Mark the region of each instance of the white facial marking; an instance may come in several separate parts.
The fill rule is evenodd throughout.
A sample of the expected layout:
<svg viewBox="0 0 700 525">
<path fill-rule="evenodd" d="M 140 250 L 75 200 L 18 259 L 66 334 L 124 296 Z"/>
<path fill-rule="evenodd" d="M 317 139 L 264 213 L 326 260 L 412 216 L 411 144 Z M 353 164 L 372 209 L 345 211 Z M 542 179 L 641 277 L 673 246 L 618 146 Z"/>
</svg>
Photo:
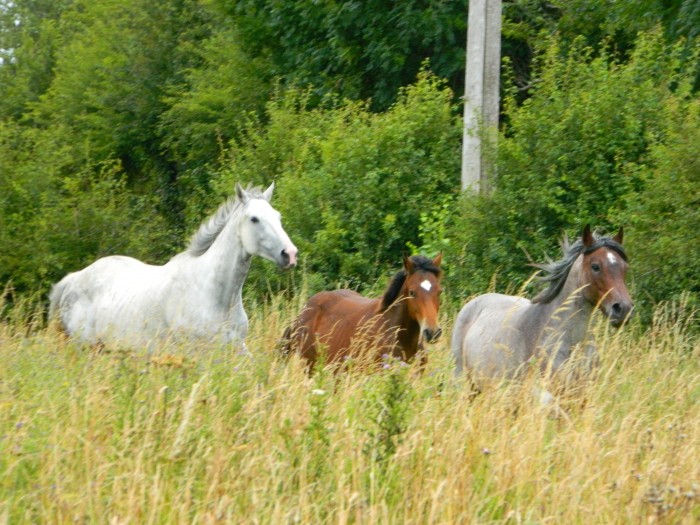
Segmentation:
<svg viewBox="0 0 700 525">
<path fill-rule="evenodd" d="M 607 254 L 607 258 L 610 264 L 614 265 L 617 264 L 617 258 L 612 252 L 608 252 Z"/>
<path fill-rule="evenodd" d="M 425 279 L 420 285 L 424 290 L 429 292 L 431 290 L 432 286 L 429 280 Z"/>
</svg>

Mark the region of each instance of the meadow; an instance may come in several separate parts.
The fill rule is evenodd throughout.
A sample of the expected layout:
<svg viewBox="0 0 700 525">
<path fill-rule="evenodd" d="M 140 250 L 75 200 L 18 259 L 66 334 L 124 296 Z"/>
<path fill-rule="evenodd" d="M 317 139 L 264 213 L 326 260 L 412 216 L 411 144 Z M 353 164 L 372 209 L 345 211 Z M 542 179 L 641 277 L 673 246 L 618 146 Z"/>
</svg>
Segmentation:
<svg viewBox="0 0 700 525">
<path fill-rule="evenodd" d="M 635 322 L 615 332 L 595 316 L 601 365 L 595 376 L 560 397 L 561 415 L 533 403 L 530 382 L 505 384 L 476 396 L 466 381 L 454 379 L 448 345 L 454 311 L 445 307 L 441 313 L 446 336 L 430 348 L 426 370 L 389 361 L 373 374 L 358 369 L 336 374 L 325 367 L 309 377 L 297 357 L 284 361 L 275 354 L 277 339 L 301 305 L 281 297 L 250 308 L 249 358 L 230 348 L 169 345 L 154 353 L 80 347 L 20 308 L 0 326 L 0 524 L 61 523 L 330 523 L 698 523 L 700 514 L 700 343 L 693 333 L 697 317 L 685 306 L 660 307 L 650 328 Z"/>
</svg>

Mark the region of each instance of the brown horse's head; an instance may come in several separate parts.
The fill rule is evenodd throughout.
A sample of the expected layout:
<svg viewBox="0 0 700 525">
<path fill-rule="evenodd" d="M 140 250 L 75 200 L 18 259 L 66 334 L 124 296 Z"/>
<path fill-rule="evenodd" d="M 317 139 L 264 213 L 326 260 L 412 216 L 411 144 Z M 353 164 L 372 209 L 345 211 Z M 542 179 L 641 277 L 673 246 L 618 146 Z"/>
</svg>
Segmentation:
<svg viewBox="0 0 700 525">
<path fill-rule="evenodd" d="M 625 283 L 625 277 L 628 266 L 626 255 L 622 247 L 623 237 L 622 227 L 613 238 L 595 239 L 588 224 L 582 233 L 583 253 L 581 283 L 584 288 L 583 295 L 590 304 L 598 305 L 603 312 L 608 318 L 613 326 L 618 327 L 629 317 L 634 308 Z"/>
<path fill-rule="evenodd" d="M 441 291 L 440 280 L 442 273 L 440 266 L 442 258 L 441 254 L 432 259 L 417 255 L 403 258 L 404 268 L 397 276 L 394 294 L 386 293 L 384 299 L 384 305 L 387 307 L 396 300 L 404 302 L 406 307 L 407 316 L 419 325 L 421 337 L 428 342 L 436 342 L 442 332 L 438 319 L 439 307 L 439 302 Z"/>
</svg>

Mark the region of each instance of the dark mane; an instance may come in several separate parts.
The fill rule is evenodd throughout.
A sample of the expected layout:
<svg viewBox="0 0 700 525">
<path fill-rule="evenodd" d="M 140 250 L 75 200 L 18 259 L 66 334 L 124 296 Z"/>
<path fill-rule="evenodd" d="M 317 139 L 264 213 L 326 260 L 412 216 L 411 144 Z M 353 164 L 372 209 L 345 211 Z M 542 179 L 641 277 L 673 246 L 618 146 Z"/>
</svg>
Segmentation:
<svg viewBox="0 0 700 525">
<path fill-rule="evenodd" d="M 406 271 L 403 269 L 395 274 L 382 297 L 381 307 L 380 311 L 384 311 L 395 302 L 404 284 L 407 277 Z M 442 270 L 434 264 L 432 260 L 422 255 L 413 255 L 410 259 L 414 267 L 413 273 L 420 271 L 433 273 L 438 278 L 442 275 Z"/>
<path fill-rule="evenodd" d="M 546 274 L 540 280 L 548 284 L 547 288 L 539 293 L 531 302 L 547 304 L 555 299 L 560 292 L 568 276 L 570 270 L 579 255 L 583 254 L 586 255 L 602 247 L 606 247 L 615 251 L 627 262 L 627 256 L 621 244 L 609 237 L 600 237 L 593 233 L 594 241 L 592 245 L 587 248 L 584 247 L 582 239 L 578 238 L 572 245 L 569 245 L 568 239 L 565 238 L 562 244 L 564 255 L 562 259 L 558 261 L 549 261 L 545 263 L 533 265 L 543 270 Z"/>
</svg>

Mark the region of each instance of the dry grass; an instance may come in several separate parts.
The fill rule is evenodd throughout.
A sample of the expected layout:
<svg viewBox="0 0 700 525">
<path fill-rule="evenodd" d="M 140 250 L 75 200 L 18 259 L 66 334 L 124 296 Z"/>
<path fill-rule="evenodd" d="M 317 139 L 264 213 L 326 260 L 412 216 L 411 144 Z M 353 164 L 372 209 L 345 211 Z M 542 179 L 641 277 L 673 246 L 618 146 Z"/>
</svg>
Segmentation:
<svg viewBox="0 0 700 525">
<path fill-rule="evenodd" d="M 617 333 L 598 328 L 602 365 L 596 378 L 560 400 L 569 417 L 556 419 L 533 402 L 529 385 L 510 384 L 474 397 L 466 384 L 452 379 L 448 336 L 432 348 L 425 373 L 395 364 L 375 374 L 321 372 L 309 378 L 298 359 L 279 361 L 272 350 L 296 307 L 277 302 L 252 311 L 249 347 L 256 357 L 252 361 L 227 348 L 167 348 L 153 355 L 130 351 L 96 351 L 78 347 L 45 328 L 28 335 L 26 325 L 11 323 L 0 327 L 0 523 L 602 523 L 698 523 L 700 512 L 700 345 L 674 313 L 660 312 L 657 326 L 644 332 L 634 326 Z"/>
</svg>

